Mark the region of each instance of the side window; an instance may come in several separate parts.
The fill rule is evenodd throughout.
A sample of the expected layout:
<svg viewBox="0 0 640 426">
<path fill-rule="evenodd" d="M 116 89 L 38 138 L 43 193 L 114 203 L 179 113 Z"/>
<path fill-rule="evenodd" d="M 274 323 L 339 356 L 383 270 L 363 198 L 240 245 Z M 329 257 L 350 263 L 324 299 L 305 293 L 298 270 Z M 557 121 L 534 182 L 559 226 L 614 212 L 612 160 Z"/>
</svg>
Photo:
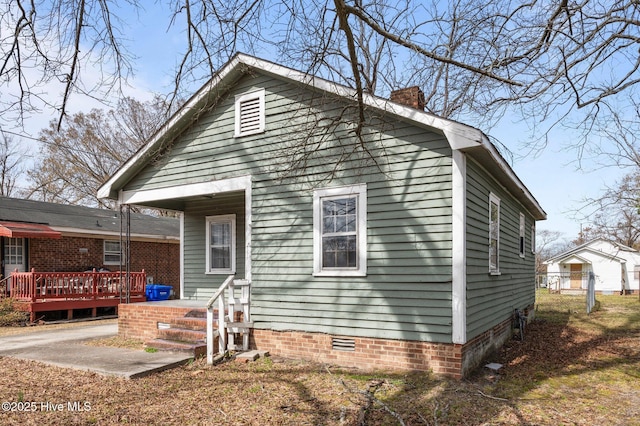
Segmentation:
<svg viewBox="0 0 640 426">
<path fill-rule="evenodd" d="M 489 272 L 493 274 L 499 274 L 499 256 L 500 234 L 500 199 L 491 192 L 489 199 Z"/>
<path fill-rule="evenodd" d="M 235 129 L 234 136 L 239 137 L 264 132 L 265 128 L 265 91 L 263 89 L 258 91 L 235 96 Z"/>
<path fill-rule="evenodd" d="M 536 242 L 536 237 L 535 226 L 535 222 L 533 223 L 531 227 L 531 253 L 535 254 L 536 250 L 536 246 L 535 248 Z"/>
<path fill-rule="evenodd" d="M 220 216 L 210 216 L 206 217 L 206 273 L 212 274 L 221 273 L 235 273 L 236 231 L 236 215 L 222 215 Z"/>
<path fill-rule="evenodd" d="M 313 207 L 314 229 L 314 275 L 321 276 L 366 276 L 366 243 L 367 230 L 366 221 L 366 184 L 345 187 L 322 189 L 314 191 Z"/>
<path fill-rule="evenodd" d="M 526 257 L 525 256 L 525 217 L 523 213 L 520 213 L 519 217 L 520 222 L 519 223 L 519 256 L 522 258 Z"/>
<path fill-rule="evenodd" d="M 103 243 L 103 263 L 106 265 L 111 265 L 120 264 L 121 260 L 121 252 L 120 241 L 105 240 Z"/>
</svg>

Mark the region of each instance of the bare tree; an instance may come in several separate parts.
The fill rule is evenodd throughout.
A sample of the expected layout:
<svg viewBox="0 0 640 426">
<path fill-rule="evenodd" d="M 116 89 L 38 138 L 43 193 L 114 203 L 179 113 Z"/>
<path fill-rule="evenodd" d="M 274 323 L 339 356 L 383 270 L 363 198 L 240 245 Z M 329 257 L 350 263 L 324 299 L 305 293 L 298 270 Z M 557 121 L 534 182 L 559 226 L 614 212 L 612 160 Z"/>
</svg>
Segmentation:
<svg viewBox="0 0 640 426">
<path fill-rule="evenodd" d="M 210 76 L 237 51 L 258 54 L 276 52 L 272 59 L 357 88 L 359 111 L 355 116 L 355 133 L 361 132 L 365 117 L 361 94 L 368 91 L 385 96 L 396 84 L 425 86 L 430 112 L 477 123 L 498 118 L 506 105 L 518 105 L 536 133 L 541 122 L 560 123 L 571 112 L 581 112 L 575 124 L 588 136 L 603 107 L 613 106 L 622 94 L 636 95 L 640 61 L 638 54 L 640 10 L 636 1 L 613 0 L 608 2 L 558 0 L 553 2 L 534 0 L 527 2 L 465 0 L 443 1 L 329 0 L 169 0 L 172 25 L 184 30 L 186 48 L 175 69 L 174 101 Z M 104 93 L 117 89 L 132 70 L 131 58 L 120 35 L 123 9 L 103 0 L 28 2 L 24 0 L 9 0 L 0 17 L 0 28 L 8 28 L 0 38 L 0 84 L 2 88 L 0 115 L 14 119 L 25 115 L 40 102 L 50 105 L 58 114 L 57 127 L 61 125 L 71 98 L 78 93 L 103 98 Z M 61 98 L 49 102 L 41 91 L 44 84 L 59 81 L 63 87 Z M 100 64 L 101 73 L 97 82 L 89 87 L 85 76 L 91 64 Z M 126 7 L 141 8 L 137 0 L 130 0 Z"/>
<path fill-rule="evenodd" d="M 536 273 L 546 273 L 546 267 L 543 265 L 545 261 L 569 248 L 570 244 L 563 239 L 563 233 L 558 231 L 540 230 L 536 234 L 536 257 L 535 261 L 536 265 Z"/>
<path fill-rule="evenodd" d="M 0 196 L 17 196 L 19 192 L 16 184 L 24 172 L 24 162 L 25 156 L 14 143 L 14 139 L 3 132 L 0 132 Z"/>
<path fill-rule="evenodd" d="M 621 181 L 615 183 L 608 188 L 598 197 L 586 199 L 583 206 L 577 213 L 581 215 L 581 221 L 589 221 L 590 225 L 582 230 L 576 242 L 585 242 L 598 236 L 631 247 L 640 248 L 640 171 L 636 169 L 635 171 L 623 177 Z"/>
<path fill-rule="evenodd" d="M 31 181 L 30 196 L 44 201 L 105 207 L 104 201 L 96 198 L 97 190 L 157 129 L 165 118 L 166 104 L 158 96 L 155 100 L 143 103 L 126 97 L 115 110 L 106 111 L 95 109 L 87 113 L 73 114 L 58 130 L 56 121 L 52 121 L 49 128 L 42 130 L 40 134 L 42 145 L 40 152 L 41 159 L 36 166 L 28 172 Z"/>
</svg>

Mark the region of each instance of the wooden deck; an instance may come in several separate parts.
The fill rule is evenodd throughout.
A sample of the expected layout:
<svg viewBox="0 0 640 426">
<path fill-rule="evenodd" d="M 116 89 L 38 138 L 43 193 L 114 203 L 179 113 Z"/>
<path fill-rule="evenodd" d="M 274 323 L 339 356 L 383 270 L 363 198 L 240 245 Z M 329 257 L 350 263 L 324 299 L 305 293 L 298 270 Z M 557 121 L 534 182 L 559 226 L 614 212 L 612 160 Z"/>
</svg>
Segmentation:
<svg viewBox="0 0 640 426">
<path fill-rule="evenodd" d="M 146 272 L 129 272 L 129 282 L 127 287 L 126 276 L 125 272 L 58 272 L 37 272 L 33 270 L 29 272 L 15 272 L 11 274 L 11 278 L 9 295 L 18 302 L 18 307 L 30 313 L 31 321 L 35 321 L 38 312 L 57 311 L 67 311 L 67 318 L 72 320 L 74 309 L 91 309 L 92 316 L 96 316 L 97 308 L 115 307 L 117 312 L 117 306 L 127 301 L 127 288 L 130 302 L 142 302 L 146 300 L 145 296 Z"/>
</svg>

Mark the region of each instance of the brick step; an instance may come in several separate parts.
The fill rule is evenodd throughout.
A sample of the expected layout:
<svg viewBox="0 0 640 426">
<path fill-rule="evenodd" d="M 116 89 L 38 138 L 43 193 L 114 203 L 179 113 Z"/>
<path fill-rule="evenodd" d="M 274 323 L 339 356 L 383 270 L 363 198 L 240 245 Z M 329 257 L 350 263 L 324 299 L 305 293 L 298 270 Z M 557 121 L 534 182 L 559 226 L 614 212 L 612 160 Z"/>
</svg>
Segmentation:
<svg viewBox="0 0 640 426">
<path fill-rule="evenodd" d="M 198 357 L 205 356 L 207 347 L 206 343 L 193 343 L 176 341 L 157 338 L 146 343 L 147 347 L 153 348 L 164 351 L 180 352 L 189 354 L 193 354 L 194 357 Z"/>
<path fill-rule="evenodd" d="M 195 308 L 191 310 L 185 315 L 185 317 L 190 318 L 206 318 L 207 311 L 206 308 Z M 213 312 L 217 315 L 217 309 Z"/>
<path fill-rule="evenodd" d="M 206 330 L 206 318 L 186 317 L 178 317 L 180 318 L 175 318 L 170 321 L 170 327 L 173 328 L 204 331 Z M 217 327 L 217 321 L 214 321 L 214 327 Z"/>
<path fill-rule="evenodd" d="M 202 343 L 206 342 L 206 331 L 201 330 L 197 330 L 177 328 L 170 328 L 158 330 L 158 338 L 166 340 L 173 340 L 181 342 L 196 343 Z"/>
</svg>

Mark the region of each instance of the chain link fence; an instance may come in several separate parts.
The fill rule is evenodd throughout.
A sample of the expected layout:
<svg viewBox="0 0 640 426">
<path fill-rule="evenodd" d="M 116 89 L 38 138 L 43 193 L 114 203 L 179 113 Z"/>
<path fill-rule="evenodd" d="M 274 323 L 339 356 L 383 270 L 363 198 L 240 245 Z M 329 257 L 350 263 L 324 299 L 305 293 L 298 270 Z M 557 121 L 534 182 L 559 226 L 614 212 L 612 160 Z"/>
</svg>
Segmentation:
<svg viewBox="0 0 640 426">
<path fill-rule="evenodd" d="M 598 305 L 595 296 L 595 282 L 597 278 L 592 272 L 566 273 L 540 274 L 536 275 L 536 309 L 544 309 L 549 311 L 564 312 L 583 312 L 590 313 Z"/>
</svg>

